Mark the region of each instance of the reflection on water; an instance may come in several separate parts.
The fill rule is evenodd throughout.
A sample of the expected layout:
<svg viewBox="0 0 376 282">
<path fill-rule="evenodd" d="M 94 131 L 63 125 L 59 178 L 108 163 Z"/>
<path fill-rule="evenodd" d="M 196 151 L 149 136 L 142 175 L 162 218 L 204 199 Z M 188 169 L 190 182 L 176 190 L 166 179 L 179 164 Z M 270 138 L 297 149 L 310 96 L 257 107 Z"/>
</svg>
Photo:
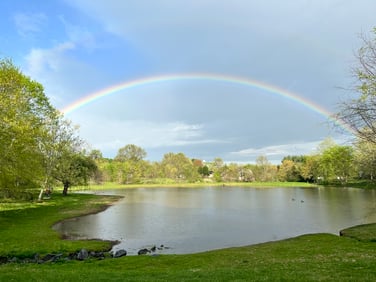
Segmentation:
<svg viewBox="0 0 376 282">
<path fill-rule="evenodd" d="M 104 191 L 103 194 L 118 194 L 126 196 L 119 203 L 98 214 L 78 218 L 57 224 L 54 229 L 64 234 L 78 238 L 96 238 L 122 241 L 115 249 L 125 248 L 130 254 L 136 254 L 140 248 L 163 245 L 170 248 L 164 248 L 163 253 L 192 253 L 221 248 L 246 245 L 291 237 L 303 234 L 324 232 L 337 234 L 342 229 L 353 225 L 376 222 L 376 192 L 367 190 L 335 188 L 272 188 L 210 187 L 206 188 L 153 188 Z"/>
</svg>

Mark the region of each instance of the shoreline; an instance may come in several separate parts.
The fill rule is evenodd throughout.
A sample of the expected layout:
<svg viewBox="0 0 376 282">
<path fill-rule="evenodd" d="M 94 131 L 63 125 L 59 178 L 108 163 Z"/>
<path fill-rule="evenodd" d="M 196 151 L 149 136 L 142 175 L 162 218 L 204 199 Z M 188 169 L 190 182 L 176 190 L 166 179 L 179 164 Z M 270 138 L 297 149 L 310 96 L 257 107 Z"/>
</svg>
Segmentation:
<svg viewBox="0 0 376 282">
<path fill-rule="evenodd" d="M 360 281 L 375 281 L 376 275 L 375 268 L 376 224 L 369 224 L 365 226 L 356 226 L 343 230 L 344 236 L 323 233 L 303 235 L 286 239 L 238 247 L 224 248 L 192 254 L 174 255 L 154 255 L 140 256 L 136 255 L 114 258 L 101 250 L 107 249 L 110 244 L 96 241 L 82 240 L 75 242 L 64 240 L 49 227 L 52 223 L 86 214 L 88 210 L 98 212 L 109 207 L 116 202 L 115 198 L 99 195 L 70 194 L 66 197 L 55 195 L 45 203 L 33 205 L 25 204 L 23 209 L 0 211 L 0 220 L 2 224 L 0 231 L 0 280 L 9 281 L 76 281 L 82 279 L 86 281 L 154 281 L 252 281 L 256 280 L 275 281 L 281 280 L 296 281 L 316 281 L 320 280 L 331 281 L 345 280 Z M 83 254 L 83 249 L 87 250 L 88 258 L 79 260 L 78 253 Z"/>
<path fill-rule="evenodd" d="M 263 188 L 270 189 L 278 187 L 279 188 L 316 188 L 321 186 L 319 185 L 310 183 L 300 182 L 246 182 L 212 183 L 191 183 L 157 184 L 121 184 L 109 182 L 102 184 L 90 184 L 86 186 L 76 186 L 69 189 L 73 192 L 96 190 L 106 190 L 129 189 L 136 189 L 143 188 L 147 189 L 158 188 L 196 188 L 219 187 L 236 187 Z M 56 188 L 60 191 L 61 188 Z"/>
</svg>

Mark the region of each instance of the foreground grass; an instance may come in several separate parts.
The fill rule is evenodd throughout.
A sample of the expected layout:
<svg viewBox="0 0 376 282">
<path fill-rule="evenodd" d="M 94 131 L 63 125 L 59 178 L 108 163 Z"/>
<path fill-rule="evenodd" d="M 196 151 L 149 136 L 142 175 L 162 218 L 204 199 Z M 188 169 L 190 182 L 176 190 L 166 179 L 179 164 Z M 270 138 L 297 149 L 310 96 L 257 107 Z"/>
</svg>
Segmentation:
<svg viewBox="0 0 376 282">
<path fill-rule="evenodd" d="M 80 261 L 65 261 L 43 264 L 28 264 L 12 263 L 0 265 L 0 281 L 250 281 L 255 280 L 260 281 L 376 281 L 376 243 L 366 239 L 374 237 L 374 225 L 366 225 L 360 232 L 362 241 L 357 239 L 356 227 L 350 230 L 354 238 L 336 236 L 329 234 L 317 234 L 305 235 L 290 239 L 244 247 L 227 249 L 188 255 L 133 256 L 114 259 Z M 62 240 L 50 227 L 52 223 L 65 218 L 99 210 L 116 199 L 112 197 L 101 197 L 89 195 L 71 195 L 67 197 L 55 196 L 48 202 L 33 206 L 27 205 L 23 210 L 20 205 L 17 209 L 4 208 L 0 213 L 0 255 L 11 255 L 50 252 L 73 251 L 84 247 L 93 250 L 108 248 L 109 243 L 89 241 L 74 242 Z"/>
<path fill-rule="evenodd" d="M 111 247 L 110 242 L 96 241 L 75 241 L 61 240 L 60 236 L 51 228 L 53 224 L 64 219 L 70 218 L 85 214 L 93 213 L 102 210 L 119 198 L 114 196 L 76 195 L 65 196 L 54 194 L 52 198 L 41 203 L 0 203 L 0 256 L 4 256 L 29 257 L 37 253 L 42 255 L 51 252 L 67 253 L 77 251 L 84 245 L 91 249 L 107 249 Z"/>
</svg>

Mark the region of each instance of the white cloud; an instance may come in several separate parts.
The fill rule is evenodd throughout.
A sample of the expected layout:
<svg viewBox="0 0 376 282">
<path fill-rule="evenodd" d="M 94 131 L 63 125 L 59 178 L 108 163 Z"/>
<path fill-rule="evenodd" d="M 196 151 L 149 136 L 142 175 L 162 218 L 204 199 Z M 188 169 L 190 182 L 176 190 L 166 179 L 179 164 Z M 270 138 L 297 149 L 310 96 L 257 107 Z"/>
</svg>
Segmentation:
<svg viewBox="0 0 376 282">
<path fill-rule="evenodd" d="M 72 42 L 66 42 L 59 44 L 50 49 L 32 49 L 28 55 L 27 54 L 26 59 L 28 66 L 28 72 L 31 76 L 35 76 L 37 77 L 41 76 L 45 72 L 57 72 L 66 62 L 65 58 L 65 54 L 67 51 L 75 49 L 75 44 Z"/>
<path fill-rule="evenodd" d="M 41 32 L 42 28 L 47 22 L 48 19 L 46 15 L 42 13 L 18 13 L 16 14 L 15 14 L 13 19 L 17 29 L 17 32 L 23 37 L 27 37 L 32 36 L 37 33 Z"/>
<path fill-rule="evenodd" d="M 135 144 L 144 148 L 149 149 L 161 148 L 176 147 L 194 145 L 212 144 L 225 143 L 221 140 L 217 140 L 205 137 L 205 127 L 201 124 L 191 124 L 183 122 L 178 122 L 160 123 L 151 121 L 135 120 L 119 121 L 121 120 L 108 120 L 104 117 L 85 116 L 81 117 L 76 116 L 75 121 L 83 119 L 78 123 L 82 125 L 80 132 L 80 136 L 87 140 L 91 140 L 91 146 L 99 149 L 104 152 L 115 152 L 121 147 L 127 144 Z"/>
<path fill-rule="evenodd" d="M 70 93 L 70 82 L 64 84 L 64 79 L 70 76 L 74 76 L 74 74 L 71 70 L 66 71 L 67 67 L 71 63 L 69 58 L 66 53 L 75 49 L 75 44 L 72 42 L 65 42 L 48 49 L 36 48 L 31 49 L 25 58 L 26 64 L 25 73 L 42 84 L 44 86 L 46 94 L 49 96 L 53 104 L 59 104 L 63 102 L 67 93 Z"/>
<path fill-rule="evenodd" d="M 250 158 L 254 159 L 259 156 L 263 155 L 269 157 L 273 157 L 271 158 L 290 155 L 305 155 L 313 153 L 314 151 L 322 140 L 319 141 L 307 142 L 297 143 L 285 144 L 269 146 L 257 148 L 250 148 L 237 151 L 231 153 L 231 155 L 236 156 L 242 158 Z"/>
<path fill-rule="evenodd" d="M 59 18 L 60 20 L 63 24 L 65 28 L 66 34 L 70 42 L 74 42 L 74 44 L 84 48 L 90 51 L 95 50 L 98 46 L 98 45 L 93 34 L 86 26 L 82 26 L 73 24 L 67 20 L 64 16 L 60 16 Z"/>
</svg>

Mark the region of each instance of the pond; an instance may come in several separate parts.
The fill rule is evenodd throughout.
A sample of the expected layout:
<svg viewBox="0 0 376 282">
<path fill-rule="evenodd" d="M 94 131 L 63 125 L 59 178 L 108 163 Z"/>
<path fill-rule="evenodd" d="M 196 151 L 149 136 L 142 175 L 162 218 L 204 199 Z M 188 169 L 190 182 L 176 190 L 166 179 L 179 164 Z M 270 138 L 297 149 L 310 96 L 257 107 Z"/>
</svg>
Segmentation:
<svg viewBox="0 0 376 282">
<path fill-rule="evenodd" d="M 193 253 L 222 248 L 240 246 L 282 239 L 308 233 L 329 233 L 338 234 L 340 230 L 355 225 L 376 222 L 376 191 L 346 188 L 267 188 L 229 187 L 186 188 L 145 188 L 103 191 L 95 193 L 125 196 L 117 204 L 100 213 L 68 220 L 55 225 L 54 229 L 63 234 L 79 239 L 88 239 L 92 238 L 121 241 L 114 249 L 126 249 L 129 254 L 136 254 L 139 249 L 154 246 L 160 247 L 158 253 L 178 254 Z"/>
</svg>

